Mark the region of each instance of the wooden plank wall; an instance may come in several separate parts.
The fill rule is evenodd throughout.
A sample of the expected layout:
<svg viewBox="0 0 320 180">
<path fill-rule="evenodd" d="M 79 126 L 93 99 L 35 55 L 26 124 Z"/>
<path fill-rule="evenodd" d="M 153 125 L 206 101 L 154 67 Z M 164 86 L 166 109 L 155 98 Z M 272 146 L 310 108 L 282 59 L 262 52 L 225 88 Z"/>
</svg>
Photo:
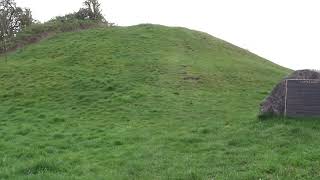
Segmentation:
<svg viewBox="0 0 320 180">
<path fill-rule="evenodd" d="M 286 85 L 287 86 L 286 93 L 286 116 L 291 117 L 320 117 L 320 80 L 287 80 Z"/>
</svg>

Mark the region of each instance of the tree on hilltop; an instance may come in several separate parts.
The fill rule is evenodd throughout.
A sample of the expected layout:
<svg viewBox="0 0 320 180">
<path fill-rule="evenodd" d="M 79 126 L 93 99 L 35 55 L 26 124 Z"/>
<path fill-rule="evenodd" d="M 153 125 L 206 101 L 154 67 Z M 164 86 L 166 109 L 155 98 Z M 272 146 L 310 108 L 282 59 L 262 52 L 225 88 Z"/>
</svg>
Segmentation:
<svg viewBox="0 0 320 180">
<path fill-rule="evenodd" d="M 102 12 L 101 7 L 100 9 L 101 5 L 98 1 L 99 0 L 86 0 L 84 3 L 84 4 L 88 10 L 89 12 L 89 16 L 91 20 L 100 20 L 104 19 L 104 18 L 101 12 Z"/>
<path fill-rule="evenodd" d="M 86 7 L 80 9 L 78 13 L 78 14 L 82 16 L 83 19 L 88 19 L 97 21 L 106 22 L 106 21 L 102 13 L 101 5 L 98 0 L 85 0 L 84 2 L 84 6 Z"/>
<path fill-rule="evenodd" d="M 32 14 L 30 9 L 25 8 L 17 7 L 15 1 L 13 0 L 0 0 L 0 28 L 1 26 L 0 32 L 0 36 L 1 38 L 6 37 L 11 37 L 15 36 L 16 33 L 31 25 L 33 22 Z"/>
<path fill-rule="evenodd" d="M 7 43 L 11 38 L 15 37 L 18 32 L 31 25 L 33 21 L 31 11 L 30 9 L 26 9 L 19 7 L 17 7 L 15 1 L 13 0 L 0 0 L 0 40 L 2 43 L 2 52 L 6 52 L 7 50 Z"/>
</svg>

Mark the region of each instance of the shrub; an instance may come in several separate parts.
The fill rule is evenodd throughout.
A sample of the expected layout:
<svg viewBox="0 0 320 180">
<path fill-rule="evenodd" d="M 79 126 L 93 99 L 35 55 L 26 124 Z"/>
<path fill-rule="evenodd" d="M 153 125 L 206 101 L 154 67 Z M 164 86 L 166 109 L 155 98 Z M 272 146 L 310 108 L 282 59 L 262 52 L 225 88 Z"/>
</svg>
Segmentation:
<svg viewBox="0 0 320 180">
<path fill-rule="evenodd" d="M 66 21 L 64 20 L 62 21 L 57 19 L 53 20 L 40 24 L 41 23 L 34 24 L 22 31 L 18 33 L 17 33 L 16 37 L 10 38 L 7 42 L 7 49 L 10 51 L 17 49 L 29 44 L 34 43 L 50 35 L 56 34 L 62 32 L 68 32 L 97 27 L 106 27 L 110 26 L 106 23 L 98 23 L 97 21 L 87 20 L 70 19 Z M 4 48 L 0 47 L 0 54 L 4 53 Z"/>
</svg>

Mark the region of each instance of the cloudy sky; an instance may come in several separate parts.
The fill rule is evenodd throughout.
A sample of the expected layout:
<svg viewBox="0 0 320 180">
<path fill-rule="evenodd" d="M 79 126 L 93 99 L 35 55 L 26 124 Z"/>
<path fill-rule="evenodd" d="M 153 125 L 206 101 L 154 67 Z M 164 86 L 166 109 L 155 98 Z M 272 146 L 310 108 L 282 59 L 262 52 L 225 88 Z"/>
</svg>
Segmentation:
<svg viewBox="0 0 320 180">
<path fill-rule="evenodd" d="M 103 6 L 103 12 L 108 20 L 122 26 L 136 25 L 142 23 L 149 23 L 166 25 L 171 26 L 181 26 L 206 32 L 212 35 L 230 42 L 243 48 L 247 49 L 280 65 L 294 69 L 320 69 L 320 1 L 318 0 L 134 0 L 99 0 Z M 42 21 L 46 21 L 55 16 L 64 14 L 78 10 L 82 5 L 82 0 L 16 0 L 18 5 L 31 8 L 35 19 Z"/>
</svg>

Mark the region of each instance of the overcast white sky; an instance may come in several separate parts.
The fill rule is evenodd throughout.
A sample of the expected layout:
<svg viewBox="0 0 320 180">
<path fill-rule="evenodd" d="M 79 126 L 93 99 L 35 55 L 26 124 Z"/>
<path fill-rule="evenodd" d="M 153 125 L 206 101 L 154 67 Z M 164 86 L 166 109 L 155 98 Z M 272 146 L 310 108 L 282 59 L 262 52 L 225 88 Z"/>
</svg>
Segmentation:
<svg viewBox="0 0 320 180">
<path fill-rule="evenodd" d="M 212 35 L 230 42 L 268 59 L 280 65 L 294 69 L 320 69 L 320 0 L 156 0 L 99 0 L 103 6 L 104 14 L 108 20 L 122 26 L 134 25 L 142 23 L 149 23 L 166 25 L 171 26 L 181 26 L 206 32 Z M 78 10 L 82 5 L 83 0 L 15 0 L 19 6 L 32 8 L 34 18 L 44 22 L 57 15 L 61 15 Z"/>
</svg>

